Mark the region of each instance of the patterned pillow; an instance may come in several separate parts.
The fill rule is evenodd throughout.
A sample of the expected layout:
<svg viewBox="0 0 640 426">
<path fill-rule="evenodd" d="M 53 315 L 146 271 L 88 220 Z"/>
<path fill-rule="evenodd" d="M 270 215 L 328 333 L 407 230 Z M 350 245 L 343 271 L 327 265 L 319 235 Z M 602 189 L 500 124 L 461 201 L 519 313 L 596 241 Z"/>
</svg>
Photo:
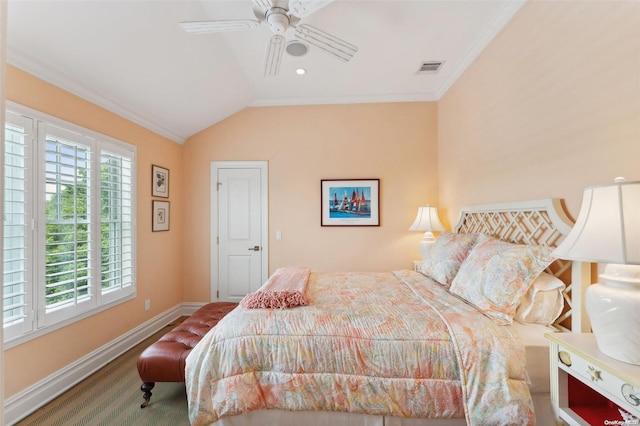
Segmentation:
<svg viewBox="0 0 640 426">
<path fill-rule="evenodd" d="M 428 258 L 421 265 L 420 272 L 441 284 L 446 286 L 450 286 L 461 265 L 467 257 L 472 248 L 480 241 L 484 241 L 491 238 L 483 234 L 468 234 L 446 233 L 440 236 L 435 242 L 432 247 Z"/>
<path fill-rule="evenodd" d="M 513 244 L 493 238 L 476 245 L 461 266 L 450 287 L 450 292 L 461 297 L 481 310 L 499 325 L 511 324 L 521 299 L 531 284 L 538 276 L 553 260 L 549 247 Z"/>
</svg>

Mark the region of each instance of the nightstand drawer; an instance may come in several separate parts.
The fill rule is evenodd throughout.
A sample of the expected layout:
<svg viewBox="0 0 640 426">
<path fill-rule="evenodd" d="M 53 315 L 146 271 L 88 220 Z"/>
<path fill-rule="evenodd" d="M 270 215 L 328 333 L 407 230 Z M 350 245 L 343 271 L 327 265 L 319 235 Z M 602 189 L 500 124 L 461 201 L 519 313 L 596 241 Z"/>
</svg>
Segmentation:
<svg viewBox="0 0 640 426">
<path fill-rule="evenodd" d="M 638 387 L 626 382 L 621 378 L 616 376 L 606 369 L 586 358 L 581 354 L 569 347 L 559 344 L 557 352 L 558 360 L 558 367 L 579 380 L 631 414 L 636 417 L 640 417 L 640 390 Z"/>
</svg>

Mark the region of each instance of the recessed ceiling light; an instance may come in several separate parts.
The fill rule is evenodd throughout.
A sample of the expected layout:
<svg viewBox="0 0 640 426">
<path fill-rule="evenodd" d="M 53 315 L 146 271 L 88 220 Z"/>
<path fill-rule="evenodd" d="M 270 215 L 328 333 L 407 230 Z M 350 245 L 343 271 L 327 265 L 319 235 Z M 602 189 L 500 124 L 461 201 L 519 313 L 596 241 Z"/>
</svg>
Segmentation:
<svg viewBox="0 0 640 426">
<path fill-rule="evenodd" d="M 306 74 L 306 69 L 302 68 L 297 68 L 295 72 L 297 73 L 295 74 L 302 75 Z"/>
</svg>

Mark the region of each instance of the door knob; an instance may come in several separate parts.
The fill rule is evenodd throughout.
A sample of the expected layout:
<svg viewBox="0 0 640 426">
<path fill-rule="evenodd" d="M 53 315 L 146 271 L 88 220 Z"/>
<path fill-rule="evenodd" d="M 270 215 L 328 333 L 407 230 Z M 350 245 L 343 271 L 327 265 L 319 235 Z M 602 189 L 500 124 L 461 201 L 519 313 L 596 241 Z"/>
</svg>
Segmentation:
<svg viewBox="0 0 640 426">
<path fill-rule="evenodd" d="M 253 251 L 259 251 L 261 250 L 260 246 L 257 245 L 253 247 L 248 249 L 248 250 Z"/>
</svg>

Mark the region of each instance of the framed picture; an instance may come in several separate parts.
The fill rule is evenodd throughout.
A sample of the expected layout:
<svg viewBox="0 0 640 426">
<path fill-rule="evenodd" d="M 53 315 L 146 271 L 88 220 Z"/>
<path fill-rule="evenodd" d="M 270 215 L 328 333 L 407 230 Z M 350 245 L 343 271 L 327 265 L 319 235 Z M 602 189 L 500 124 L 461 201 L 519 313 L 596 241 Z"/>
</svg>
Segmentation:
<svg viewBox="0 0 640 426">
<path fill-rule="evenodd" d="M 163 201 L 153 200 L 152 203 L 153 203 L 152 214 L 153 214 L 152 221 L 152 232 L 163 231 L 169 231 L 170 213 L 170 201 Z"/>
<path fill-rule="evenodd" d="M 169 196 L 169 170 L 165 168 L 156 165 L 152 165 L 152 196 L 168 198 Z"/>
<path fill-rule="evenodd" d="M 379 226 L 379 179 L 350 179 L 348 180 L 321 180 L 321 226 Z"/>
</svg>

